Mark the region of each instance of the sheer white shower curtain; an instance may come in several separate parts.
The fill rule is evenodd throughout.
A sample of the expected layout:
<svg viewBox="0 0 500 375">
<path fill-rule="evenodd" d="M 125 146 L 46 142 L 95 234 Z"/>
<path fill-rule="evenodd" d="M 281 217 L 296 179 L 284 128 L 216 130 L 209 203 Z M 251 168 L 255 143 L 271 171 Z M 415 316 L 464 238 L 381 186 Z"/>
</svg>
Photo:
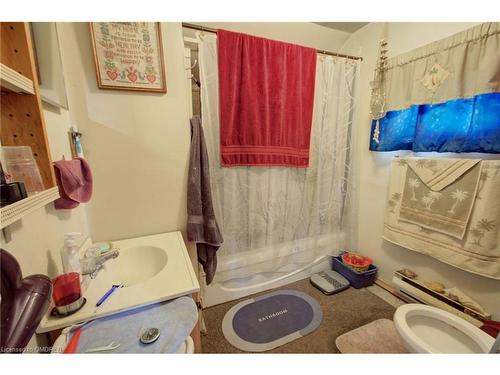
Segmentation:
<svg viewBox="0 0 500 375">
<path fill-rule="evenodd" d="M 218 268 L 213 283 L 250 277 L 264 273 L 283 275 L 293 272 L 329 254 L 334 254 L 339 250 L 353 245 L 355 225 L 354 209 L 355 205 L 352 151 L 352 122 L 354 111 L 354 92 L 359 73 L 358 61 L 322 56 L 318 56 L 315 90 L 315 98 L 311 141 L 310 166 L 306 169 L 278 167 L 220 167 L 218 79 L 216 35 L 198 35 L 201 87 L 202 119 L 209 156 L 213 201 L 218 222 L 224 238 L 224 244 L 218 252 Z"/>
</svg>

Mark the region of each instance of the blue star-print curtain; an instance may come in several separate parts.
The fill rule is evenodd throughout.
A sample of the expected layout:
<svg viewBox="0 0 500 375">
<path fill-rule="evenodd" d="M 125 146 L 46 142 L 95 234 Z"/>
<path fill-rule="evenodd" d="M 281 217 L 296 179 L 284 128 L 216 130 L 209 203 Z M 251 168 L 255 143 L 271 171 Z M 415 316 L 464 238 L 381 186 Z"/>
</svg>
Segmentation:
<svg viewBox="0 0 500 375">
<path fill-rule="evenodd" d="M 412 150 L 416 152 L 459 152 L 500 153 L 500 93 L 487 93 L 464 99 L 457 99 L 437 104 L 415 105 L 403 110 L 389 111 L 384 117 L 379 120 L 379 129 L 378 143 L 374 138 L 374 133 L 378 121 L 373 119 L 370 140 L 370 150 L 379 151 Z"/>
</svg>

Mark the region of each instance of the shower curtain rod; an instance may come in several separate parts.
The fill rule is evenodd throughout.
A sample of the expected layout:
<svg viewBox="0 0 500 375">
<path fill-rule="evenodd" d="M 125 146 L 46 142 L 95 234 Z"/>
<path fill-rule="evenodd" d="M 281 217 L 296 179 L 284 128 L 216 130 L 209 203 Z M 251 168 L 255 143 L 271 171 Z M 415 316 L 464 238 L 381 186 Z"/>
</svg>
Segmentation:
<svg viewBox="0 0 500 375">
<path fill-rule="evenodd" d="M 355 60 L 359 60 L 362 61 L 363 59 L 362 57 L 349 55 L 323 50 L 317 50 L 317 53 L 320 54 L 339 57 L 344 58 Z M 207 27 L 189 23 L 182 22 L 182 27 L 200 31 L 208 32 L 217 34 L 217 30 L 212 28 Z"/>
</svg>

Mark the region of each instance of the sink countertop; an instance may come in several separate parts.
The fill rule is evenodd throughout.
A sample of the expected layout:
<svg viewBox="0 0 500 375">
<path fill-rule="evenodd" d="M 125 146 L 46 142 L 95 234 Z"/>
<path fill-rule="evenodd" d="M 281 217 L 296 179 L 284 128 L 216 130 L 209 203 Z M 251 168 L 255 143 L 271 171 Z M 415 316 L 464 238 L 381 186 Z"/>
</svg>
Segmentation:
<svg viewBox="0 0 500 375">
<path fill-rule="evenodd" d="M 107 316 L 120 312 L 155 303 L 169 300 L 199 291 L 200 287 L 185 245 L 181 233 L 178 231 L 117 241 L 113 241 L 114 248 L 120 248 L 120 254 L 118 258 L 109 260 L 105 263 L 103 268 L 98 273 L 95 279 L 85 276 L 82 285 L 83 295 L 87 300 L 84 306 L 77 312 L 69 316 L 60 318 L 50 316 L 53 306 L 53 302 L 42 320 L 36 332 L 41 333 L 52 331 L 85 321 Z M 129 249 L 136 247 L 155 247 L 163 249 L 167 255 L 167 262 L 165 267 L 154 276 L 144 281 L 121 288 L 115 291 L 111 297 L 96 311 L 95 304 L 111 287 L 116 281 L 116 275 L 111 274 L 113 267 L 107 264 L 118 260 Z"/>
</svg>

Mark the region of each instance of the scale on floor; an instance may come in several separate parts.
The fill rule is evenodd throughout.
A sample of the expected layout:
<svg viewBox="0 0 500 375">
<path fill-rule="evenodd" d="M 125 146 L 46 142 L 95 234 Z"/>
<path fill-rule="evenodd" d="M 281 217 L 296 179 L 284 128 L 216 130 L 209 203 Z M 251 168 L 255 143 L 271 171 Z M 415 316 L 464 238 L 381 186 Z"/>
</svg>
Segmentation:
<svg viewBox="0 0 500 375">
<path fill-rule="evenodd" d="M 326 270 L 312 275 L 310 279 L 311 284 L 320 290 L 325 294 L 329 295 L 340 292 L 348 288 L 350 284 L 348 280 L 343 276 L 337 272 L 332 270 Z"/>
</svg>

